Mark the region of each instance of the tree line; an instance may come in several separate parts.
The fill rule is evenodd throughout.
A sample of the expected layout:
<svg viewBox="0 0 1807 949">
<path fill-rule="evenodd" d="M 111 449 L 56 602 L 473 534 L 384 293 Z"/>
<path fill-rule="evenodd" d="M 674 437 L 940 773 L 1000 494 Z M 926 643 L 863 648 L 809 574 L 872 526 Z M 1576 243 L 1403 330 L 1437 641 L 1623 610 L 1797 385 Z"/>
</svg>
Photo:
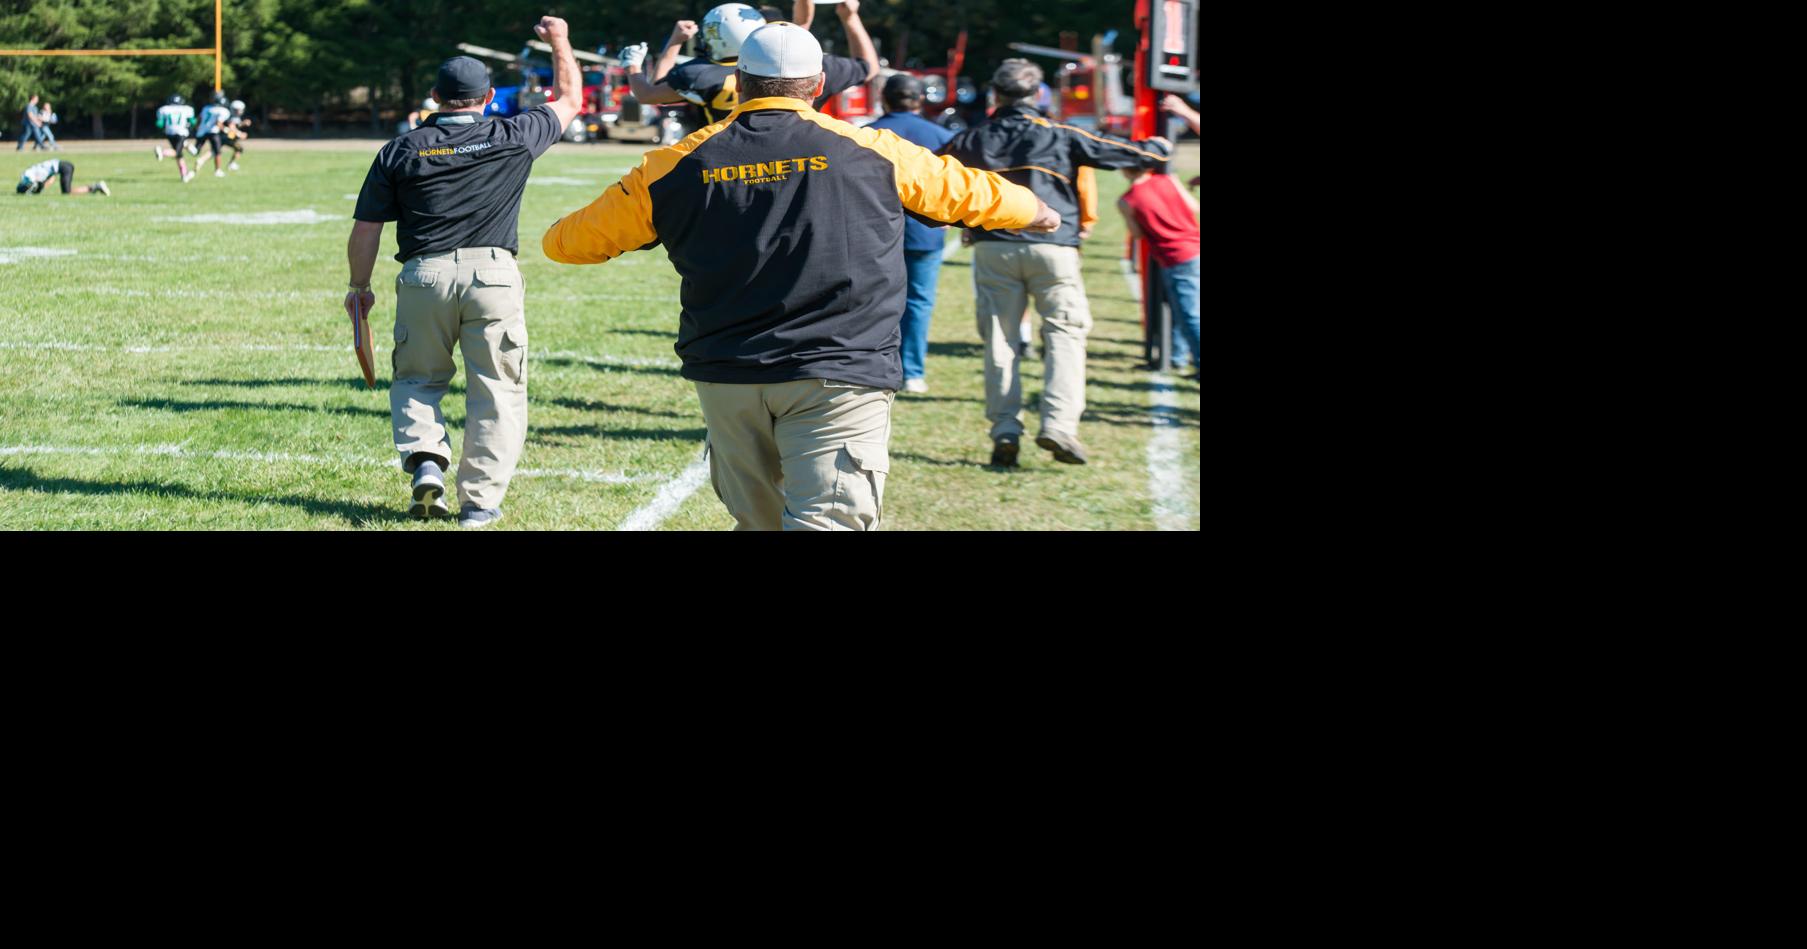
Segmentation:
<svg viewBox="0 0 1807 949">
<path fill-rule="evenodd" d="M 224 87 L 257 110 L 309 117 L 317 131 L 323 124 L 366 119 L 376 131 L 385 128 L 384 118 L 413 108 L 432 85 L 434 68 L 462 42 L 514 53 L 532 36 L 532 25 L 545 13 L 568 19 L 576 47 L 593 50 L 643 41 L 659 47 L 677 19 L 702 19 L 708 0 L 595 0 L 577 3 L 542 0 L 223 0 Z M 1117 51 L 1128 56 L 1134 47 L 1133 0 L 864 0 L 859 13 L 892 65 L 942 66 L 961 29 L 969 33 L 965 74 L 981 83 L 1016 41 L 1056 46 L 1063 30 L 1078 34 L 1080 48 L 1089 48 L 1091 35 L 1118 29 Z M 149 134 L 137 125 L 173 92 L 195 99 L 212 93 L 213 57 L 0 57 L 0 102 L 12 129 L 29 94 L 42 94 L 56 106 L 64 134 Z M 0 48 L 56 49 L 211 48 L 214 42 L 214 0 L 0 0 Z M 817 12 L 814 30 L 832 49 L 845 50 L 832 6 Z M 790 0 L 767 0 L 788 11 Z"/>
</svg>

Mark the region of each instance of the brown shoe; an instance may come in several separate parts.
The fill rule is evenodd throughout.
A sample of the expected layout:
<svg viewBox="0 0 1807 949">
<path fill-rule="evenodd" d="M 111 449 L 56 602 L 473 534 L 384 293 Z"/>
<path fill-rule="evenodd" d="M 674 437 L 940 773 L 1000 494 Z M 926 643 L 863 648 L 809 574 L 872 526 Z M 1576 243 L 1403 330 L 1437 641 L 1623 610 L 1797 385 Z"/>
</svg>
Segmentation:
<svg viewBox="0 0 1807 949">
<path fill-rule="evenodd" d="M 1052 453 L 1056 461 L 1069 464 L 1087 464 L 1087 451 L 1076 437 L 1052 431 L 1045 431 L 1036 438 L 1036 444 Z"/>
<path fill-rule="evenodd" d="M 1011 435 L 1003 435 L 994 440 L 994 448 L 989 465 L 995 467 L 1016 467 L 1019 449 L 1019 440 L 1017 436 Z"/>
</svg>

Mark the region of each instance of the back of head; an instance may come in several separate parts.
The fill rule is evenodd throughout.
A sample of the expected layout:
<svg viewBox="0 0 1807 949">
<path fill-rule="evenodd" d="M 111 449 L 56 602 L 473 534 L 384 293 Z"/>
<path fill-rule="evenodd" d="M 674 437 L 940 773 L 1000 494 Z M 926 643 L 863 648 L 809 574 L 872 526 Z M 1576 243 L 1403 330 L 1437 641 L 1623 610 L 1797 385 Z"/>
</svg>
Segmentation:
<svg viewBox="0 0 1807 949">
<path fill-rule="evenodd" d="M 997 94 L 1001 102 L 1005 103 L 1034 98 L 1039 91 L 1043 78 L 1043 72 L 1037 65 L 1025 59 L 1014 58 L 1004 60 L 991 77 L 990 86 Z"/>
<path fill-rule="evenodd" d="M 886 109 L 890 112 L 913 112 L 920 108 L 924 95 L 924 85 L 920 79 L 907 73 L 897 73 L 886 80 L 882 94 Z"/>
<path fill-rule="evenodd" d="M 743 44 L 751 34 L 766 25 L 766 18 L 755 8 L 743 3 L 727 3 L 715 7 L 705 15 L 700 28 L 700 36 L 705 53 L 710 60 L 718 63 L 733 59 L 740 55 Z"/>
<path fill-rule="evenodd" d="M 739 49 L 739 68 L 741 75 L 741 101 L 776 96 L 811 100 L 816 95 L 822 75 L 823 54 L 819 43 L 809 31 L 793 23 L 781 22 L 764 26 L 752 33 Z"/>
<path fill-rule="evenodd" d="M 172 94 L 167 100 L 166 104 L 174 106 L 181 106 L 187 104 L 185 98 L 179 94 Z"/>
<path fill-rule="evenodd" d="M 449 109 L 466 109 L 481 105 L 488 96 L 492 83 L 491 75 L 488 66 L 471 56 L 455 56 L 443 62 L 437 72 L 434 90 L 442 104 Z"/>
</svg>

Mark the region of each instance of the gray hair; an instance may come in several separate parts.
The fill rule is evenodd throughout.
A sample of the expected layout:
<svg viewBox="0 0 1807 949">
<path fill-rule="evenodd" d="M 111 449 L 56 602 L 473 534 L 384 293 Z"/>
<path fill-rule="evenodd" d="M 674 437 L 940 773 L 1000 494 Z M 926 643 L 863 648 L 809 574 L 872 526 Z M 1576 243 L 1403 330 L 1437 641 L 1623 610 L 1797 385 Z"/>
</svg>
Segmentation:
<svg viewBox="0 0 1807 949">
<path fill-rule="evenodd" d="M 814 99 L 818 83 L 822 78 L 821 74 L 803 78 L 780 78 L 755 76 L 742 70 L 740 74 L 739 97 L 742 102 L 757 98 L 780 97 L 800 99 L 807 102 Z"/>
</svg>

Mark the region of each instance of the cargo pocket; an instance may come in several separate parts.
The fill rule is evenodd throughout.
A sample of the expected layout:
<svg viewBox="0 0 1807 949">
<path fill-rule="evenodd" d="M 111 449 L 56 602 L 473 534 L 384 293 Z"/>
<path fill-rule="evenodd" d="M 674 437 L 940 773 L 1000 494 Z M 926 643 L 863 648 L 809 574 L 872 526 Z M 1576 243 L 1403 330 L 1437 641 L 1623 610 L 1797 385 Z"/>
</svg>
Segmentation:
<svg viewBox="0 0 1807 949">
<path fill-rule="evenodd" d="M 474 271 L 473 286 L 479 288 L 490 288 L 517 287 L 521 285 L 520 275 L 515 270 L 508 268 L 476 268 Z"/>
<path fill-rule="evenodd" d="M 411 270 L 404 268 L 397 276 L 398 287 L 432 288 L 437 285 L 439 273 L 435 270 L 425 269 L 417 269 Z"/>
<path fill-rule="evenodd" d="M 500 359 L 505 376 L 514 384 L 525 386 L 527 377 L 528 337 L 524 322 L 509 326 L 504 331 L 499 345 Z"/>
<path fill-rule="evenodd" d="M 845 513 L 847 526 L 861 530 L 876 530 L 882 518 L 882 499 L 885 480 L 888 472 L 888 451 L 884 446 L 865 443 L 845 443 L 837 459 L 837 500 Z"/>
<path fill-rule="evenodd" d="M 722 493 L 720 485 L 720 478 L 718 470 L 718 459 L 706 435 L 704 453 L 708 464 L 711 486 L 719 501 L 726 505 L 726 500 Z"/>
<path fill-rule="evenodd" d="M 392 379 L 399 378 L 398 358 L 400 351 L 408 336 L 406 327 L 398 321 L 394 326 L 391 352 L 392 374 Z"/>
</svg>

